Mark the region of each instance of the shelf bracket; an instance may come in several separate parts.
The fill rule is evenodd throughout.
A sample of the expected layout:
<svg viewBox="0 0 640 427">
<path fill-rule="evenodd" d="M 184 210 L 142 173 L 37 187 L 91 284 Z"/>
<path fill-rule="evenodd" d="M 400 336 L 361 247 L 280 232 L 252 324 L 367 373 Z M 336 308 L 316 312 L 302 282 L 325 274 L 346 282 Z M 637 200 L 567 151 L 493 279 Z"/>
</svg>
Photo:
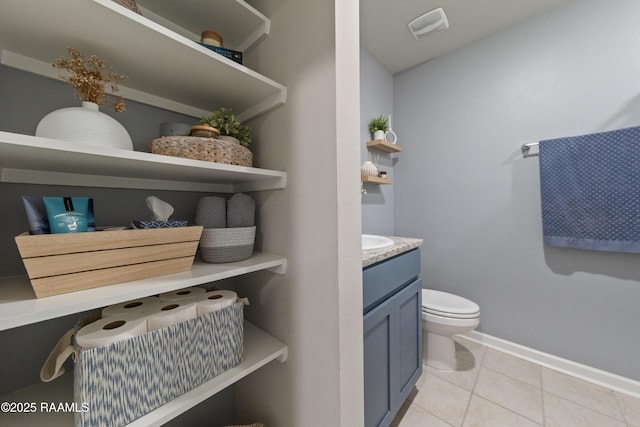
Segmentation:
<svg viewBox="0 0 640 427">
<path fill-rule="evenodd" d="M 288 357 L 288 347 L 284 347 L 286 348 L 282 349 L 281 353 L 276 359 L 277 361 L 281 363 L 285 363 L 287 361 Z"/>
<path fill-rule="evenodd" d="M 273 85 L 278 87 L 279 91 L 264 99 L 255 105 L 244 111 L 236 115 L 238 121 L 243 122 L 251 119 L 274 109 L 285 104 L 287 97 L 287 88 L 275 82 L 271 81 Z"/>
<path fill-rule="evenodd" d="M 284 275 L 286 274 L 287 266 L 287 261 L 285 258 L 279 265 L 266 269 L 266 270 L 279 275 Z"/>
</svg>

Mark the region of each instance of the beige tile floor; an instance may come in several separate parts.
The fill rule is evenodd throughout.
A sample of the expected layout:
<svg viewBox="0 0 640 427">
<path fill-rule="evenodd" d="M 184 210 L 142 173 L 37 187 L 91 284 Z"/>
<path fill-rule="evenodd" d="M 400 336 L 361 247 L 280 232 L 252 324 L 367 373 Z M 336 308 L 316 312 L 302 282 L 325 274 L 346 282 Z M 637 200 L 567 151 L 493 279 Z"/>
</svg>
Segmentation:
<svg viewBox="0 0 640 427">
<path fill-rule="evenodd" d="M 596 385 L 458 337 L 456 346 L 459 368 L 458 372 L 443 372 L 424 366 L 424 371 L 415 388 L 393 423 L 391 427 L 521 427 L 537 426 L 556 427 L 640 427 L 640 399 Z"/>
</svg>

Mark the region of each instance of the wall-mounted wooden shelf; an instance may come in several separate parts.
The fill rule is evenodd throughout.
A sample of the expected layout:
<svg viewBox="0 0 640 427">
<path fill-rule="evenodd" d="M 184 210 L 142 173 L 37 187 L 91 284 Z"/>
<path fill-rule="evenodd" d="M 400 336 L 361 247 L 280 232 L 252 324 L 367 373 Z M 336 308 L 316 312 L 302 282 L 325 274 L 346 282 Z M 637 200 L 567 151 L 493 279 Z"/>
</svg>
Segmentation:
<svg viewBox="0 0 640 427">
<path fill-rule="evenodd" d="M 392 184 L 393 180 L 387 178 L 383 178 L 375 176 L 362 176 L 361 178 L 363 183 L 385 184 Z"/>
<path fill-rule="evenodd" d="M 399 152 L 403 151 L 401 147 L 395 144 L 392 144 L 386 141 L 382 140 L 375 140 L 367 142 L 367 147 L 389 153 Z"/>
</svg>

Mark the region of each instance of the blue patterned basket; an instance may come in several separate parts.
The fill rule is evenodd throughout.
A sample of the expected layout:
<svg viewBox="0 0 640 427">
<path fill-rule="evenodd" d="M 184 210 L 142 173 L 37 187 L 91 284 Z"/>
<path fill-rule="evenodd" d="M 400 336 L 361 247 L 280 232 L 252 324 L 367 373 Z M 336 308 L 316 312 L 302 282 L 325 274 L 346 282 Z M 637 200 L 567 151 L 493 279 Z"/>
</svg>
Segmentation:
<svg viewBox="0 0 640 427">
<path fill-rule="evenodd" d="M 79 404 L 88 405 L 89 411 L 76 413 L 75 426 L 102 426 L 119 427 L 127 424 L 242 362 L 243 354 L 243 302 L 238 302 L 232 306 L 177 324 L 103 347 L 86 349 L 76 346 L 76 363 L 74 371 L 74 398 Z"/>
</svg>

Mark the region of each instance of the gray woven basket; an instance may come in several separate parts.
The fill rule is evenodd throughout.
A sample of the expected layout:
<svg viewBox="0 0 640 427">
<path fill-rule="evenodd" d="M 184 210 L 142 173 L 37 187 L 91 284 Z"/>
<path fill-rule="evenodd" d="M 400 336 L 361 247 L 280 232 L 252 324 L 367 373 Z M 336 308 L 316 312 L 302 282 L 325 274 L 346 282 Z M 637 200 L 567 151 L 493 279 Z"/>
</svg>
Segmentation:
<svg viewBox="0 0 640 427">
<path fill-rule="evenodd" d="M 200 251 L 202 259 L 206 262 L 213 263 L 222 263 L 238 261 L 248 258 L 252 255 L 255 238 L 256 226 L 251 227 L 223 228 L 204 228 L 202 234 L 200 241 Z"/>
</svg>

